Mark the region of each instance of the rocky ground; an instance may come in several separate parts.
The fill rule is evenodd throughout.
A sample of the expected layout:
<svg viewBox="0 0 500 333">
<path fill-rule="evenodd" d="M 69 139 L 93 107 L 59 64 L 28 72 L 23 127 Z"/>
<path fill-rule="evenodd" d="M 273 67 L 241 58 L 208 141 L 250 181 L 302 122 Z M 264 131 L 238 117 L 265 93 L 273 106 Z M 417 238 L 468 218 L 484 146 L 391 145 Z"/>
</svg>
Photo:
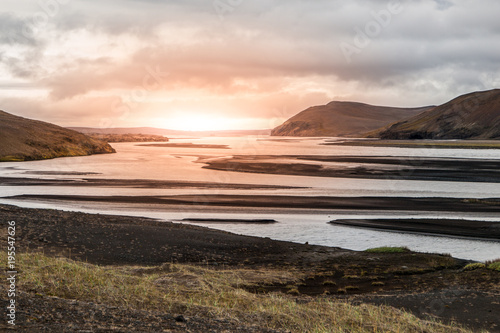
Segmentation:
<svg viewBox="0 0 500 333">
<path fill-rule="evenodd" d="M 234 267 L 295 269 L 306 274 L 298 287 L 297 298 L 325 297 L 390 305 L 410 311 L 422 318 L 434 317 L 446 321 L 451 319 L 477 330 L 484 328 L 494 332 L 500 331 L 500 319 L 496 314 L 500 312 L 500 272 L 485 269 L 469 271 L 463 269 L 468 262 L 443 255 L 406 252 L 400 253 L 379 253 L 357 252 L 343 249 L 276 241 L 270 239 L 242 236 L 206 228 L 142 218 L 100 215 L 37 209 L 29 209 L 0 205 L 0 216 L 2 224 L 15 219 L 17 226 L 17 245 L 20 251 L 42 251 L 48 255 L 62 255 L 74 259 L 102 265 L 131 265 L 152 266 L 173 262 L 194 264 L 217 269 Z M 19 331 L 67 331 L 96 332 L 103 331 L 230 332 L 269 332 L 256 326 L 247 327 L 235 322 L 199 317 L 181 317 L 182 313 L 173 314 L 115 308 L 104 305 L 56 298 L 32 293 L 20 293 Z M 240 287 L 258 293 L 286 290 L 287 286 L 280 282 Z"/>
</svg>

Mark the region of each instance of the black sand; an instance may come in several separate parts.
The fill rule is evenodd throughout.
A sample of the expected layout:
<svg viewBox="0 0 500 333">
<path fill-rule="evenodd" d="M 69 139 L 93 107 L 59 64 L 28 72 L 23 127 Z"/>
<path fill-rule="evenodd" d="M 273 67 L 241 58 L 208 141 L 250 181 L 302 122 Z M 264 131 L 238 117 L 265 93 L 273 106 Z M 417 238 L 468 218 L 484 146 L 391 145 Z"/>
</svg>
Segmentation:
<svg viewBox="0 0 500 333">
<path fill-rule="evenodd" d="M 332 224 L 357 227 L 388 230 L 395 231 L 412 232 L 429 234 L 448 235 L 464 237 L 479 238 L 490 239 L 500 241 L 500 222 L 493 222 L 477 221 L 458 219 L 340 219 L 329 222 Z"/>
<path fill-rule="evenodd" d="M 460 290 L 442 311 L 430 314 L 444 321 L 454 318 L 459 322 L 476 329 L 486 328 L 493 332 L 498 331 L 500 320 L 498 316 L 485 316 L 484 312 L 496 314 L 500 312 L 500 273 L 492 270 L 463 271 L 463 267 L 469 262 L 442 255 L 412 253 L 376 253 L 358 252 L 341 249 L 276 241 L 270 239 L 242 236 L 195 226 L 171 223 L 142 218 L 98 215 L 38 209 L 25 209 L 12 206 L 0 205 L 0 213 L 2 224 L 14 219 L 18 228 L 17 242 L 21 252 L 41 250 L 48 255 L 63 255 L 75 259 L 103 265 L 159 265 L 164 263 L 177 262 L 220 268 L 241 267 L 287 269 L 292 268 L 307 272 L 308 276 L 299 288 L 300 294 L 315 297 L 325 297 L 325 292 L 329 292 L 331 298 L 344 298 L 348 296 L 355 303 L 357 297 L 375 302 L 406 308 L 422 318 L 428 318 L 430 311 L 420 311 L 427 308 L 432 309 L 437 293 L 452 289 Z M 20 313 L 19 322 L 24 324 L 19 329 L 26 332 L 41 327 L 57 330 L 63 325 L 78 324 L 86 310 L 96 308 L 95 304 L 79 304 L 38 295 L 20 294 L 24 304 L 31 304 L 38 308 Z M 146 318 L 154 319 L 158 314 L 127 311 L 109 308 L 105 312 L 114 314 L 116 324 L 145 329 L 142 320 Z M 199 322 L 200 328 L 191 330 L 199 333 L 205 329 L 215 330 L 238 328 L 235 323 L 206 322 Z M 267 284 L 260 286 L 251 286 L 263 292 L 285 290 L 287 286 Z M 176 331 L 187 331 L 189 327 L 177 327 L 170 316 L 166 315 L 161 318 Z M 104 327 L 109 317 L 97 315 L 93 320 Z M 64 308 L 64 318 L 55 318 L 53 308 Z M 350 286 L 346 294 L 336 290 Z M 26 321 L 32 316 L 37 316 L 37 321 Z M 335 286 L 325 284 L 326 280 L 335 282 Z M 251 328 L 242 328 L 242 332 L 251 332 Z M 418 296 L 418 303 L 408 295 Z M 126 318 L 137 318 L 135 324 Z M 384 282 L 376 285 L 372 281 Z M 354 275 L 357 279 L 347 278 Z"/>
<path fill-rule="evenodd" d="M 288 175 L 318 177 L 351 178 L 407 180 L 436 181 L 479 182 L 500 183 L 500 160 L 482 160 L 450 158 L 404 157 L 380 156 L 319 156 L 297 155 L 238 155 L 223 159 L 211 160 L 200 159 L 199 163 L 205 163 L 204 168 L 223 171 Z M 279 159 L 286 159 L 290 162 L 274 162 Z M 352 163 L 354 166 L 346 167 L 344 163 Z M 301 163 L 301 161 L 312 161 L 318 163 Z M 330 163 L 343 163 L 338 165 L 334 165 Z"/>
<path fill-rule="evenodd" d="M 243 207 L 254 208 L 307 209 L 311 211 L 318 210 L 369 210 L 384 211 L 395 210 L 399 211 L 474 212 L 500 212 L 500 198 L 480 199 L 438 198 L 434 197 L 426 198 L 400 197 L 334 197 L 318 196 L 314 197 L 304 196 L 262 195 L 208 195 L 142 196 L 94 196 L 72 195 L 24 195 L 5 197 L 9 199 L 24 200 L 84 202 L 117 203 L 144 204 L 155 204 L 167 207 L 177 205 L 187 208 L 214 207 Z"/>
</svg>

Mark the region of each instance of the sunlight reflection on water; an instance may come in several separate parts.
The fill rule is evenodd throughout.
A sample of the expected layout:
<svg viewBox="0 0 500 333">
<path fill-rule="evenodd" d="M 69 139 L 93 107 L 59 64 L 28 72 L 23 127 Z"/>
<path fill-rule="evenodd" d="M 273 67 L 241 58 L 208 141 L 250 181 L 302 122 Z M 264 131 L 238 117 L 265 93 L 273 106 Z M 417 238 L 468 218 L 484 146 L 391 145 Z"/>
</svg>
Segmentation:
<svg viewBox="0 0 500 333">
<path fill-rule="evenodd" d="M 219 188 L 212 189 L 202 188 L 133 188 L 37 186 L 1 186 L 2 197 L 25 194 L 93 195 L 152 196 L 191 194 L 261 194 L 313 196 L 385 196 L 477 198 L 500 197 L 500 184 L 395 180 L 352 179 L 271 175 L 216 171 L 202 168 L 203 164 L 196 163 L 199 156 L 214 158 L 242 154 L 277 155 L 346 155 L 369 156 L 405 156 L 416 159 L 420 157 L 447 157 L 481 159 L 498 159 L 500 164 L 500 150 L 438 149 L 323 146 L 321 139 L 289 140 L 262 140 L 248 138 L 211 138 L 178 140 L 174 142 L 189 142 L 230 145 L 231 149 L 206 149 L 155 147 L 139 147 L 132 143 L 112 144 L 119 153 L 110 155 L 100 155 L 18 163 L 0 163 L 0 177 L 27 177 L 49 179 L 143 179 L 294 186 L 305 188 L 234 190 Z M 476 260 L 488 260 L 500 257 L 500 242 L 495 242 L 388 232 L 328 225 L 327 222 L 335 218 L 348 217 L 387 217 L 394 218 L 411 216 L 428 217 L 450 217 L 498 221 L 496 214 L 401 212 L 313 212 L 301 211 L 297 213 L 255 210 L 250 213 L 242 213 L 241 209 L 228 214 L 228 209 L 218 209 L 199 211 L 184 208 L 176 211 L 162 207 L 104 204 L 19 202 L 10 200 L 0 200 L 4 203 L 14 203 L 27 207 L 46 207 L 115 214 L 145 216 L 170 220 L 194 217 L 273 218 L 281 223 L 266 225 L 218 224 L 202 224 L 207 226 L 237 233 L 297 242 L 341 247 L 357 250 L 380 246 L 407 246 L 417 251 L 449 253 L 457 257 Z M 32 171 L 46 171 L 67 173 L 59 175 L 28 174 Z M 95 172 L 99 174 L 71 175 L 70 172 Z"/>
</svg>

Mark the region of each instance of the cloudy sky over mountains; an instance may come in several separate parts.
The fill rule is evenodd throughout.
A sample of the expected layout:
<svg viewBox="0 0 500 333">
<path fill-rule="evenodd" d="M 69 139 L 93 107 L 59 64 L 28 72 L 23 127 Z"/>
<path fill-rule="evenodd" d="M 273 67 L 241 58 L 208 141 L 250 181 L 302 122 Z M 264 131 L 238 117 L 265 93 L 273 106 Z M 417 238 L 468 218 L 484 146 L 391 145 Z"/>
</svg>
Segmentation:
<svg viewBox="0 0 500 333">
<path fill-rule="evenodd" d="M 434 0 L 381 1 L 355 0 L 344 1 L 324 0 L 198 0 L 182 1 L 154 0 L 56 0 L 22 1 L 4 0 L 0 9 L 0 109 L 20 115 L 44 120 L 67 126 L 78 125 L 107 127 L 120 126 L 150 126 L 187 129 L 270 128 L 308 106 L 327 103 L 332 100 L 352 100 L 375 104 L 398 106 L 418 106 L 441 103 L 466 92 L 500 87 L 500 2 L 492 0 Z"/>
</svg>

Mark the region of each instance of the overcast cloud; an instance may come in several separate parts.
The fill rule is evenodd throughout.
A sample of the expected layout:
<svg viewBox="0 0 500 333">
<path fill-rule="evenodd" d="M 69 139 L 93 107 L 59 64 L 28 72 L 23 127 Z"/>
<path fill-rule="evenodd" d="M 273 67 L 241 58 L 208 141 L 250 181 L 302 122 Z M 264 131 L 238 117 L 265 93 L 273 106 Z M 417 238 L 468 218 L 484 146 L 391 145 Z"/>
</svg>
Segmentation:
<svg viewBox="0 0 500 333">
<path fill-rule="evenodd" d="M 104 126 L 152 126 L 179 127 L 175 122 L 179 117 L 203 115 L 216 118 L 234 118 L 231 125 L 241 128 L 270 128 L 308 106 L 327 103 L 332 100 L 349 100 L 396 106 L 419 106 L 442 103 L 463 93 L 500 87 L 500 59 L 500 1 L 419 0 L 385 1 L 351 0 L 347 1 L 263 0 L 194 0 L 181 2 L 164 0 L 57 0 L 19 1 L 5 0 L 0 11 L 0 109 L 20 115 L 54 122 L 61 125 Z"/>
</svg>

